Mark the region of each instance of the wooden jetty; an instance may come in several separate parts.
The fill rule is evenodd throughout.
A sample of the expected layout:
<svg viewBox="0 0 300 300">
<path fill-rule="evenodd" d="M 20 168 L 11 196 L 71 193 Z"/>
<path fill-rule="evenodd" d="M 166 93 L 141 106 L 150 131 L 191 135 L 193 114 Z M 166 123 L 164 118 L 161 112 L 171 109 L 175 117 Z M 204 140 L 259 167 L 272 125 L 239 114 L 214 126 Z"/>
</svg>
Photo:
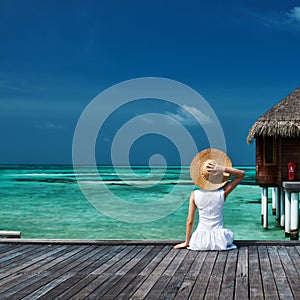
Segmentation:
<svg viewBox="0 0 300 300">
<path fill-rule="evenodd" d="M 193 251 L 185 249 L 175 250 L 172 246 L 179 241 L 139 241 L 61 240 L 0 239 L 0 299 L 125 299 L 264 299 L 300 299 L 300 243 L 296 241 L 235 241 L 239 249 L 228 251 Z"/>
</svg>

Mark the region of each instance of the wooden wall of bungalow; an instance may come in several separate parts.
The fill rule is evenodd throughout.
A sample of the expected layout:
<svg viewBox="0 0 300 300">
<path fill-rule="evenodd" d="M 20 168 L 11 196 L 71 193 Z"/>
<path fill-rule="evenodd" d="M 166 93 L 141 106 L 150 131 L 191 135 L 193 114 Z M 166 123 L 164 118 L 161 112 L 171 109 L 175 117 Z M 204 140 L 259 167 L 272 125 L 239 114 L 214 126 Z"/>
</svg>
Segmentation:
<svg viewBox="0 0 300 300">
<path fill-rule="evenodd" d="M 295 175 L 295 181 L 300 181 L 300 138 L 268 137 L 258 136 L 256 138 L 256 179 L 258 184 L 262 186 L 281 186 L 283 181 L 288 181 L 288 162 L 293 161 L 297 164 Z"/>
</svg>

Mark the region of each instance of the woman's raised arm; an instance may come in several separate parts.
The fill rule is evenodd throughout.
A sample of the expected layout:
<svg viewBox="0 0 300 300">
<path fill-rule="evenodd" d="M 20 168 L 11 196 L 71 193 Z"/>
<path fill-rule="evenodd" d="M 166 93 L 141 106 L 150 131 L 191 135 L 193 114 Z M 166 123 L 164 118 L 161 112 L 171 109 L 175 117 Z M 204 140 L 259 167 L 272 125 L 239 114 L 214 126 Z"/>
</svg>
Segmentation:
<svg viewBox="0 0 300 300">
<path fill-rule="evenodd" d="M 224 186 L 224 197 L 226 200 L 226 198 L 234 189 L 242 180 L 244 178 L 245 172 L 242 170 L 231 168 L 226 167 L 225 170 L 226 173 L 230 173 L 234 178 Z"/>
</svg>

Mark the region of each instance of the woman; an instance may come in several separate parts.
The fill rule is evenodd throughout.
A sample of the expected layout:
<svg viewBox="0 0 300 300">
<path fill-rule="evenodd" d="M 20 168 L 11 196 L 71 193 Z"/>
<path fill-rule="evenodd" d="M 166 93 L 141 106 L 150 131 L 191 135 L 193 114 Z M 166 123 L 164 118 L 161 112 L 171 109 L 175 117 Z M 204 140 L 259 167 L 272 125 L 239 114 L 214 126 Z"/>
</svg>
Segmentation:
<svg viewBox="0 0 300 300">
<path fill-rule="evenodd" d="M 186 237 L 184 242 L 175 246 L 174 249 L 187 248 L 193 250 L 228 250 L 236 248 L 233 243 L 233 232 L 229 229 L 223 227 L 223 205 L 227 197 L 242 180 L 244 176 L 244 171 L 238 169 L 232 168 L 231 162 L 228 156 L 222 151 L 215 149 L 206 149 L 196 155 L 191 164 L 190 172 L 193 181 L 200 189 L 192 192 L 190 198 L 188 215 L 186 225 Z M 194 223 L 195 214 L 198 207 L 199 213 L 199 222 L 197 228 L 192 235 L 192 230 Z M 230 182 L 226 183 L 230 176 L 234 177 Z"/>
</svg>

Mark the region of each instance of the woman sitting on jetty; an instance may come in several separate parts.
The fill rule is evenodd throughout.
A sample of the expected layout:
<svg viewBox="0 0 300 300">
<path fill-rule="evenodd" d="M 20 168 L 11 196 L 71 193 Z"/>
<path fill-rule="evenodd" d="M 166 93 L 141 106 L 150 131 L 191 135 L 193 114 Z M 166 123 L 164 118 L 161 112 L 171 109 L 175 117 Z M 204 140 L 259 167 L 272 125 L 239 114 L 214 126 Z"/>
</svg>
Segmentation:
<svg viewBox="0 0 300 300">
<path fill-rule="evenodd" d="M 175 246 L 174 249 L 187 248 L 193 250 L 226 250 L 235 249 L 236 247 L 233 243 L 233 232 L 229 229 L 223 227 L 223 205 L 227 197 L 242 180 L 245 173 L 241 170 L 233 168 L 229 157 L 223 152 L 217 149 L 210 148 L 202 151 L 196 155 L 191 164 L 190 172 L 193 182 L 201 189 L 192 191 L 190 198 L 188 215 L 186 223 L 186 238 L 184 242 Z M 192 230 L 197 207 L 199 211 L 199 223 L 192 235 Z M 231 175 L 234 177 L 230 182 L 227 182 Z"/>
</svg>

